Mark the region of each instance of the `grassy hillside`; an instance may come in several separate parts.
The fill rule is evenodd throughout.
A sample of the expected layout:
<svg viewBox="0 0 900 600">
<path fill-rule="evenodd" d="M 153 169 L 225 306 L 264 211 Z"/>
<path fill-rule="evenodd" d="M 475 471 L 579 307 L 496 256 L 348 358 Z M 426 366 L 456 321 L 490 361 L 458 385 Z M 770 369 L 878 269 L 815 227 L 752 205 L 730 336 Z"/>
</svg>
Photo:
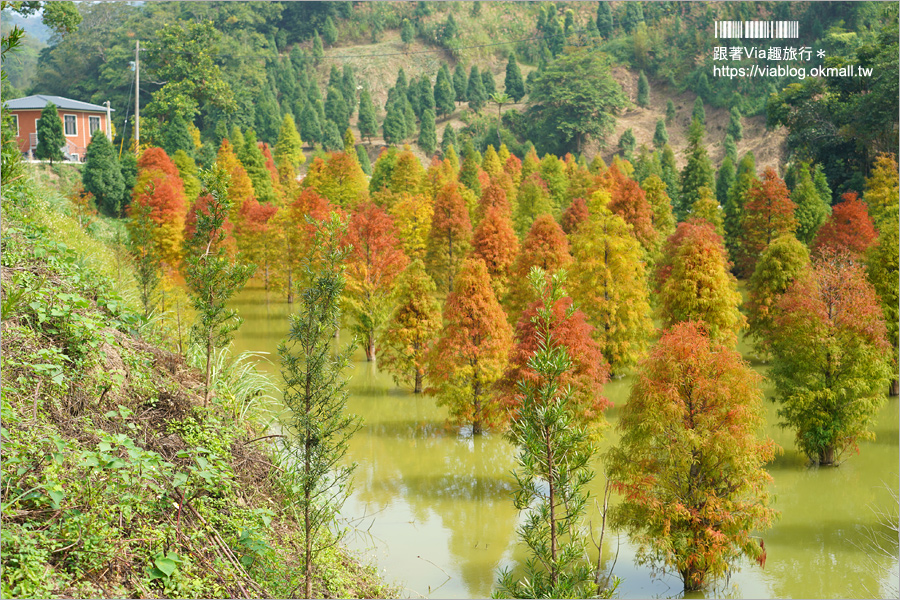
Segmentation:
<svg viewBox="0 0 900 600">
<path fill-rule="evenodd" d="M 4 188 L 2 230 L 2 433 L 4 450 L 2 500 L 2 597 L 282 597 L 295 595 L 301 580 L 302 529 L 295 516 L 290 479 L 281 465 L 274 437 L 268 436 L 266 404 L 275 388 L 244 359 L 219 355 L 215 375 L 215 399 L 207 409 L 202 404 L 202 376 L 191 360 L 158 346 L 165 334 L 139 316 L 129 299 L 133 287 L 130 266 L 118 260 L 118 250 L 108 242 L 114 231 L 98 221 L 88 234 L 72 215 L 66 198 L 35 179 L 66 180 L 47 173 Z M 394 595 L 371 571 L 335 544 L 319 563 L 314 590 L 324 597 L 380 597 Z"/>
</svg>

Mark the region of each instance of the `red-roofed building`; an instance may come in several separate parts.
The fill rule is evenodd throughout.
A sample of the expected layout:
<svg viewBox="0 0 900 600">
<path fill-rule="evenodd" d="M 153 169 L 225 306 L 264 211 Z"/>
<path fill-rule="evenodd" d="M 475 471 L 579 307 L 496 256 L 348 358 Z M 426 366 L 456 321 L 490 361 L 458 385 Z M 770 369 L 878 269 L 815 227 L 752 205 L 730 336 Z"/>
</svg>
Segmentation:
<svg viewBox="0 0 900 600">
<path fill-rule="evenodd" d="M 99 128 L 110 136 L 109 113 L 107 107 L 56 96 L 44 95 L 34 95 L 7 101 L 7 106 L 13 118 L 19 148 L 23 154 L 31 156 L 37 145 L 37 122 L 40 118 L 41 110 L 49 103 L 55 104 L 63 125 L 66 145 L 62 150 L 68 160 L 83 161 L 87 147 L 94 132 Z"/>
</svg>

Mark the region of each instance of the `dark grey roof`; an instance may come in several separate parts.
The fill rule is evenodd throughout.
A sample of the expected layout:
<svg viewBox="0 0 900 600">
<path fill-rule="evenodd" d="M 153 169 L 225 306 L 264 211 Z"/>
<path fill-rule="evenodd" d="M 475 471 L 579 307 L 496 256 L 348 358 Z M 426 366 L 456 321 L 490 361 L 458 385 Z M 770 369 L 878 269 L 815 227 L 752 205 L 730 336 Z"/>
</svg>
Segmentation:
<svg viewBox="0 0 900 600">
<path fill-rule="evenodd" d="M 74 100 L 58 96 L 44 95 L 35 95 L 11 100 L 6 103 L 10 110 L 43 109 L 47 104 L 51 102 L 57 106 L 57 108 L 67 110 L 75 110 L 91 112 L 106 112 L 106 107 L 98 105 Z"/>
</svg>

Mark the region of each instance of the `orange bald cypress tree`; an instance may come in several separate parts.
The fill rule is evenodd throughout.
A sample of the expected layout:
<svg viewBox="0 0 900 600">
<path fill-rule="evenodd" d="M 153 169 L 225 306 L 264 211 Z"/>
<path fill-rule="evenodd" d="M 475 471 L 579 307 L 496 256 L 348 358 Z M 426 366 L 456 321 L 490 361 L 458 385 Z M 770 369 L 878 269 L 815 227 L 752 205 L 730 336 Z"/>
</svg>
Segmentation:
<svg viewBox="0 0 900 600">
<path fill-rule="evenodd" d="M 329 201 L 313 190 L 308 188 L 301 191 L 297 199 L 278 211 L 271 220 L 271 244 L 277 249 L 274 254 L 273 266 L 275 271 L 274 284 L 285 293 L 287 302 L 292 303 L 294 299 L 294 289 L 300 275 L 301 264 L 307 254 L 313 250 L 311 246 L 315 233 L 315 226 L 307 222 L 307 216 L 316 221 L 324 221 L 334 210 Z"/>
<path fill-rule="evenodd" d="M 449 182 L 440 189 L 435 198 L 430 232 L 427 245 L 426 264 L 430 273 L 441 290 L 453 291 L 453 282 L 454 276 L 469 249 L 472 237 L 472 228 L 467 207 L 463 198 L 460 184 L 456 182 Z"/>
<path fill-rule="evenodd" d="M 473 241 L 472 256 L 484 260 L 491 278 L 491 284 L 497 297 L 501 298 L 506 294 L 509 275 L 509 271 L 518 252 L 519 244 L 508 215 L 501 208 L 490 207 L 474 233 Z"/>
<path fill-rule="evenodd" d="M 511 328 L 491 288 L 489 275 L 483 260 L 472 258 L 463 263 L 455 280 L 453 290 L 448 296 L 443 315 L 444 327 L 430 354 L 429 363 L 429 375 L 432 381 L 431 391 L 436 395 L 438 404 L 448 408 L 453 421 L 458 424 L 471 423 L 473 435 L 480 435 L 485 427 L 497 423 L 500 417 L 497 407 L 491 396 L 491 387 L 503 374 L 512 342 Z"/>
<path fill-rule="evenodd" d="M 741 358 L 740 353 L 708 337 L 701 323 L 680 323 L 664 334 L 648 358 L 642 361 L 620 420 L 621 441 L 606 457 L 610 481 L 624 499 L 613 511 L 613 524 L 626 530 L 639 549 L 655 566 L 671 568 L 680 575 L 686 591 L 706 588 L 714 578 L 728 576 L 731 564 L 743 555 L 754 560 L 764 552 L 754 533 L 771 525 L 777 513 L 771 508 L 768 486 L 772 479 L 763 466 L 772 460 L 779 447 L 771 440 L 756 437 L 766 421 L 760 377 Z"/>
<path fill-rule="evenodd" d="M 602 412 L 612 404 L 602 395 L 603 386 L 609 379 L 609 366 L 602 354 L 599 344 L 592 338 L 593 328 L 587 323 L 586 316 L 581 310 L 574 310 L 572 298 L 565 296 L 553 302 L 549 325 L 552 338 L 557 346 L 564 347 L 572 362 L 572 367 L 564 373 L 558 381 L 561 388 L 570 387 L 572 392 L 570 407 L 576 422 L 596 431 L 604 422 Z M 542 303 L 538 298 L 522 314 L 515 328 L 515 345 L 510 353 L 509 366 L 497 386 L 498 399 L 501 406 L 514 420 L 521 398 L 518 381 L 527 381 L 540 384 L 539 376 L 528 363 L 538 349 L 535 320 Z"/>
<path fill-rule="evenodd" d="M 151 236 L 160 260 L 170 268 L 178 267 L 181 259 L 184 236 L 184 226 L 187 213 L 187 205 L 182 181 L 175 165 L 161 148 L 146 149 L 138 161 L 138 173 L 136 182 L 132 192 L 132 205 L 149 207 L 149 218 L 154 223 Z"/>
<path fill-rule="evenodd" d="M 499 209 L 504 214 L 511 216 L 511 205 L 508 198 L 507 192 L 499 183 L 492 182 L 488 185 L 483 187 L 477 214 L 478 218 L 483 218 L 491 207 Z"/>
<path fill-rule="evenodd" d="M 857 258 L 864 256 L 867 251 L 876 241 L 877 233 L 868 212 L 866 204 L 860 200 L 855 192 L 849 192 L 842 195 L 842 202 L 833 207 L 831 216 L 820 228 L 813 243 L 813 251 L 818 253 L 825 249 L 837 252 L 845 252 Z"/>
<path fill-rule="evenodd" d="M 392 312 L 391 296 L 396 278 L 406 267 L 408 260 L 397 237 L 392 218 L 385 210 L 368 201 L 360 206 L 351 214 L 344 243 L 351 246 L 346 258 L 347 297 L 347 313 L 352 316 L 355 322 L 354 330 L 361 335 L 368 362 L 375 360 L 376 337 Z"/>
<path fill-rule="evenodd" d="M 533 267 L 540 267 L 549 275 L 569 266 L 572 262 L 572 257 L 569 251 L 569 243 L 562 229 L 550 215 L 544 214 L 537 218 L 531 227 L 515 262 L 511 268 L 510 281 L 510 290 L 505 303 L 511 322 L 516 323 L 524 309 L 536 299 L 528 280 L 528 275 Z"/>
<path fill-rule="evenodd" d="M 602 178 L 604 186 L 609 190 L 611 198 L 608 207 L 612 212 L 622 217 L 633 229 L 633 234 L 647 253 L 651 252 L 655 249 L 657 241 L 657 234 L 653 226 L 653 209 L 647 200 L 646 195 L 637 182 L 622 173 L 614 163 L 606 172 Z"/>
</svg>

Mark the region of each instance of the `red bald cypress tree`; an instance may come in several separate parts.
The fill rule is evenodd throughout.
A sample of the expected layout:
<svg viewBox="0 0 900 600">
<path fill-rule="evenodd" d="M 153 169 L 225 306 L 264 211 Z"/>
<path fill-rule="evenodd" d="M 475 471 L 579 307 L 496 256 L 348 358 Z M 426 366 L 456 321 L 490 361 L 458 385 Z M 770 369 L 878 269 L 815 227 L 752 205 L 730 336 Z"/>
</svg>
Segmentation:
<svg viewBox="0 0 900 600">
<path fill-rule="evenodd" d="M 270 239 L 270 222 L 279 209 L 275 205 L 261 204 L 253 197 L 244 201 L 240 209 L 239 219 L 235 227 L 235 237 L 238 248 L 250 262 L 258 265 L 257 274 L 262 276 L 265 290 L 269 291 L 269 281 L 271 264 L 274 258 L 274 249 Z"/>
<path fill-rule="evenodd" d="M 863 265 L 846 254 L 832 252 L 826 248 L 820 251 L 812 266 L 799 276 L 780 299 L 772 337 L 773 362 L 770 376 L 775 384 L 782 425 L 795 428 L 797 446 L 815 463 L 833 465 L 845 450 L 856 448 L 858 440 L 874 438 L 869 428 L 876 413 L 885 401 L 887 385 L 892 376 L 890 345 L 887 340 L 885 322 L 876 291 L 866 279 Z"/>
<path fill-rule="evenodd" d="M 560 223 L 563 230 L 567 235 L 573 235 L 577 230 L 579 225 L 588 218 L 589 212 L 586 200 L 579 197 L 574 200 L 564 212 L 561 218 Z"/>
<path fill-rule="evenodd" d="M 478 217 L 482 219 L 491 207 L 496 208 L 506 215 L 511 215 L 511 205 L 508 199 L 507 191 L 499 184 L 495 182 L 491 183 L 483 187 L 481 197 L 479 203 Z"/>
<path fill-rule="evenodd" d="M 764 173 L 762 179 L 754 181 L 748 193 L 748 198 L 743 208 L 741 224 L 741 235 L 740 254 L 737 264 L 739 274 L 743 277 L 749 277 L 753 272 L 757 261 L 764 250 L 775 239 L 786 234 L 793 234 L 799 225 L 794 215 L 795 205 L 789 196 L 789 192 L 785 183 L 770 166 Z"/>
<path fill-rule="evenodd" d="M 845 252 L 857 258 L 862 257 L 875 242 L 877 235 L 873 222 L 869 215 L 867 206 L 858 196 L 855 192 L 849 192 L 842 195 L 842 202 L 833 207 L 831 216 L 820 228 L 813 243 L 813 250 L 818 253 L 827 248 L 835 252 Z"/>
</svg>

